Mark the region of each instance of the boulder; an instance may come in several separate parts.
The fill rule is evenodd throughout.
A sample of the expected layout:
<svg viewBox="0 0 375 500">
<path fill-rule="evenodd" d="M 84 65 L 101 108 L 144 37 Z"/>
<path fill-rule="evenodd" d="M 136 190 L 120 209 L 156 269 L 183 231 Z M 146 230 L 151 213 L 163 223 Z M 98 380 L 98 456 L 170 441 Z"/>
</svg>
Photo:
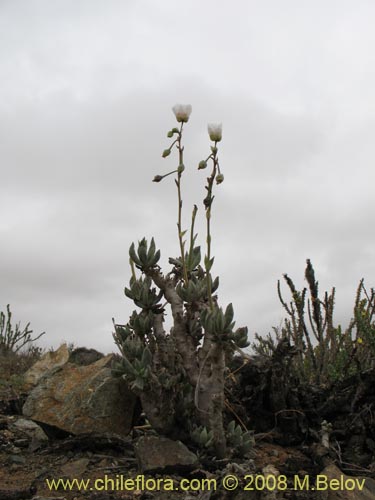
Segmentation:
<svg viewBox="0 0 375 500">
<path fill-rule="evenodd" d="M 47 372 L 63 365 L 68 362 L 70 353 L 66 344 L 62 344 L 56 351 L 50 351 L 46 353 L 25 373 L 24 377 L 25 385 L 31 387 L 36 386 L 39 381 Z"/>
<path fill-rule="evenodd" d="M 44 429 L 55 428 L 73 434 L 82 434 L 92 432 L 101 433 L 106 432 L 122 435 L 126 435 L 131 431 L 136 397 L 131 393 L 123 379 L 111 377 L 111 367 L 113 355 L 107 355 L 96 362 L 86 366 L 79 366 L 75 364 L 68 363 L 48 371 L 45 376 L 41 378 L 38 384 L 30 393 L 23 407 L 23 415 L 41 424 Z"/>
<path fill-rule="evenodd" d="M 104 357 L 104 354 L 101 353 L 94 349 L 89 349 L 85 347 L 80 347 L 74 349 L 71 353 L 69 358 L 69 362 L 79 365 L 88 365 L 95 362 Z"/>
<path fill-rule="evenodd" d="M 153 436 L 144 436 L 138 439 L 135 448 L 135 452 L 138 462 L 139 468 L 142 473 L 147 472 L 181 472 L 190 470 L 198 464 L 198 457 L 193 453 L 180 441 L 174 441 L 165 437 Z"/>
<path fill-rule="evenodd" d="M 329 464 L 317 477 L 321 478 L 320 485 L 321 489 L 328 488 L 320 492 L 322 500 L 375 500 L 375 480 L 371 478 L 356 477 L 343 474 L 334 464 Z"/>
</svg>

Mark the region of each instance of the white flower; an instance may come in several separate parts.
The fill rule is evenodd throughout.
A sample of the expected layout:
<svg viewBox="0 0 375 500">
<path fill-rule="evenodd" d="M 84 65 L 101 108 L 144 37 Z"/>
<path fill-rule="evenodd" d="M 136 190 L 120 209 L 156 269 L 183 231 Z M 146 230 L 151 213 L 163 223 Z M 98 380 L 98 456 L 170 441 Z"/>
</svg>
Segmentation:
<svg viewBox="0 0 375 500">
<path fill-rule="evenodd" d="M 209 124 L 208 125 L 208 132 L 211 140 L 217 142 L 221 141 L 222 137 L 222 124 L 215 124 L 211 123 Z"/>
<path fill-rule="evenodd" d="M 178 123 L 179 122 L 188 122 L 190 115 L 192 111 L 192 106 L 190 105 L 176 104 L 172 109 L 176 117 Z"/>
</svg>

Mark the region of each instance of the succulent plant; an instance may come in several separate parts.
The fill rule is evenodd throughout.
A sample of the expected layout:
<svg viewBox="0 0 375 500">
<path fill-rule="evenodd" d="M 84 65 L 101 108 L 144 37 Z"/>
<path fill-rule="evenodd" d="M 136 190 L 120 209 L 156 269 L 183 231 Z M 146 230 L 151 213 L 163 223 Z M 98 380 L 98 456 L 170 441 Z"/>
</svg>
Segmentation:
<svg viewBox="0 0 375 500">
<path fill-rule="evenodd" d="M 127 298 L 131 299 L 140 311 L 134 311 L 126 325 L 115 324 L 114 339 L 122 354 L 122 359 L 113 366 L 113 373 L 124 378 L 132 389 L 139 395 L 148 419 L 155 429 L 166 434 L 179 428 L 186 433 L 190 433 L 201 448 L 214 451 L 217 456 L 224 456 L 226 452 L 226 438 L 223 422 L 225 369 L 230 357 L 236 349 L 247 347 L 247 328 L 233 329 L 235 324 L 233 307 L 230 303 L 224 310 L 218 305 L 215 293 L 219 285 L 219 277 L 213 279 L 211 273 L 215 258 L 211 255 L 211 223 L 214 181 L 219 185 L 224 178 L 220 170 L 217 144 L 222 138 L 222 125 L 210 125 L 208 131 L 213 144 L 209 156 L 200 162 L 198 170 L 208 167 L 208 163 L 212 161 L 212 171 L 207 179 L 206 192 L 203 202 L 206 224 L 206 251 L 201 265 L 202 257 L 201 246 L 196 244 L 197 236 L 193 230 L 198 209 L 195 204 L 192 212 L 189 239 L 185 239 L 188 232 L 182 228 L 182 212 L 181 179 L 185 170 L 182 137 L 183 125 L 188 122 L 191 112 L 191 105 L 177 105 L 173 108 L 179 127 L 170 129 L 167 135 L 173 142 L 163 152 L 161 157 L 168 158 L 175 146 L 178 152 L 178 168 L 164 175 L 156 175 L 153 180 L 158 183 L 174 173 L 178 197 L 177 231 L 180 253 L 177 257 L 168 259 L 173 269 L 167 274 L 163 274 L 159 266 L 160 254 L 153 237 L 150 243 L 144 237 L 137 244 L 131 243 L 129 254 L 132 273 L 129 285 L 124 291 Z M 166 304 L 171 308 L 173 324 L 169 332 L 164 330 L 164 316 Z M 237 438 L 240 449 L 245 449 L 249 441 L 246 433 Z M 136 270 L 142 274 L 138 278 Z M 233 440 L 232 432 L 228 437 Z"/>
<path fill-rule="evenodd" d="M 226 434 L 228 446 L 232 448 L 233 452 L 232 452 L 235 456 L 243 457 L 249 454 L 253 448 L 255 443 L 253 431 L 243 431 L 241 427 L 232 420 L 228 425 Z"/>
<path fill-rule="evenodd" d="M 203 450 L 208 450 L 213 447 L 214 442 L 214 438 L 213 431 L 207 431 L 206 427 L 199 426 L 192 430 L 190 436 L 192 440 L 198 447 L 199 448 Z"/>
</svg>

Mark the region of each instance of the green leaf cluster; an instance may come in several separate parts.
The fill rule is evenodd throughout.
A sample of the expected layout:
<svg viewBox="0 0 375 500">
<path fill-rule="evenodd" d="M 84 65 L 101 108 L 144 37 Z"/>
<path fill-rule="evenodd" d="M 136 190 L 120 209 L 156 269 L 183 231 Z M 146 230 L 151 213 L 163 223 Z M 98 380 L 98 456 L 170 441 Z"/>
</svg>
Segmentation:
<svg viewBox="0 0 375 500">
<path fill-rule="evenodd" d="M 154 238 L 151 239 L 151 243 L 149 249 L 147 241 L 144 237 L 139 243 L 138 241 L 138 247 L 136 252 L 134 243 L 133 242 L 129 250 L 129 254 L 132 260 L 139 269 L 143 271 L 146 271 L 156 266 L 160 258 L 160 250 L 156 250 Z"/>
<path fill-rule="evenodd" d="M 232 420 L 228 425 L 226 434 L 228 445 L 232 448 L 235 455 L 242 457 L 246 456 L 253 448 L 255 443 L 254 436 L 252 431 L 243 431 L 241 427 Z"/>
<path fill-rule="evenodd" d="M 186 267 L 188 272 L 192 272 L 197 268 L 201 261 L 201 253 L 200 246 L 198 246 L 193 248 L 192 247 L 191 251 L 187 252 L 185 256 L 185 261 Z"/>
<path fill-rule="evenodd" d="M 208 431 L 206 427 L 204 426 L 200 426 L 195 428 L 191 431 L 190 436 L 193 441 L 199 448 L 203 450 L 207 450 L 211 448 L 213 446 L 214 440 L 213 431 Z"/>
<path fill-rule="evenodd" d="M 248 327 L 239 327 L 237 330 L 232 333 L 232 339 L 235 345 L 240 348 L 243 349 L 249 346 L 250 342 L 248 340 Z"/>
<path fill-rule="evenodd" d="M 127 297 L 134 301 L 135 305 L 147 311 L 151 311 L 154 313 L 161 313 L 161 307 L 159 303 L 163 295 L 162 291 L 157 292 L 156 288 L 152 286 L 152 282 L 150 277 L 146 276 L 147 277 L 140 277 L 139 279 L 131 278 L 130 281 L 130 288 L 125 287 L 124 292 Z"/>
<path fill-rule="evenodd" d="M 123 343 L 121 348 L 122 352 L 122 358 L 113 364 L 112 369 L 113 376 L 122 376 L 129 384 L 129 385 L 135 392 L 144 390 L 150 375 L 152 363 L 152 354 L 148 346 L 143 344 L 139 337 L 133 334 L 127 337 Z"/>
<path fill-rule="evenodd" d="M 179 283 L 176 288 L 177 292 L 184 302 L 191 304 L 206 299 L 208 295 L 207 285 L 207 281 L 206 277 L 198 277 L 198 274 L 192 274 L 190 279 L 189 279 L 188 283 Z M 211 285 L 211 293 L 214 293 L 217 289 L 219 285 L 219 277 L 216 277 L 213 282 L 210 275 L 209 278 Z M 201 269 L 203 276 L 204 276 L 203 270 Z"/>
<path fill-rule="evenodd" d="M 229 340 L 235 323 L 233 320 L 234 313 L 232 304 L 231 303 L 227 307 L 224 314 L 222 307 L 215 307 L 213 310 L 209 309 L 204 309 L 201 313 L 201 321 L 202 325 L 206 332 L 213 336 L 216 342 L 224 342 Z"/>
</svg>

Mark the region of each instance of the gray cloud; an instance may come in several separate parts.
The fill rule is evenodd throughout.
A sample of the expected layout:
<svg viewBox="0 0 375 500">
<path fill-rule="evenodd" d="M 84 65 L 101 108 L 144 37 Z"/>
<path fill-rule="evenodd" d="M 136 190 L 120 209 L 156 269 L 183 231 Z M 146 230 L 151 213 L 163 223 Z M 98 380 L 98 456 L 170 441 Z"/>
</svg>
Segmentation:
<svg viewBox="0 0 375 500">
<path fill-rule="evenodd" d="M 251 332 L 266 333 L 284 317 L 276 292 L 276 283 L 286 271 L 301 288 L 306 257 L 312 259 L 322 290 L 337 286 L 337 320 L 343 322 L 350 316 L 356 285 L 363 276 L 370 287 L 375 281 L 374 244 L 371 231 L 374 170 L 373 112 L 375 107 L 372 45 L 375 37 L 370 20 L 375 5 L 363 1 L 360 9 L 351 2 L 316 2 L 308 6 L 296 1 L 261 3 L 240 1 L 231 5 L 214 2 L 177 4 L 171 1 L 50 2 L 43 0 L 26 2 L 1 2 L 0 133 L 1 182 L 0 187 L 1 280 L 0 309 L 10 302 L 17 320 L 30 323 L 36 332 L 47 330 L 43 345 L 55 345 L 64 340 L 112 351 L 111 318 L 125 323 L 133 307 L 122 295 L 129 278 L 128 248 L 132 241 L 153 236 L 162 251 L 162 265 L 179 252 L 176 237 L 176 195 L 172 176 L 155 185 L 151 178 L 176 168 L 176 157 L 161 159 L 161 151 L 169 144 L 165 134 L 175 123 L 170 107 L 177 102 L 190 102 L 194 109 L 185 133 L 184 224 L 187 229 L 193 204 L 200 206 L 198 228 L 204 247 L 204 219 L 202 203 L 206 172 L 195 170 L 199 161 L 210 153 L 206 122 L 223 122 L 223 140 L 219 150 L 225 182 L 217 187 L 213 215 L 213 252 L 216 257 L 214 273 L 221 275 L 220 297 L 223 305 L 233 301 L 238 325 L 247 324 Z"/>
</svg>

